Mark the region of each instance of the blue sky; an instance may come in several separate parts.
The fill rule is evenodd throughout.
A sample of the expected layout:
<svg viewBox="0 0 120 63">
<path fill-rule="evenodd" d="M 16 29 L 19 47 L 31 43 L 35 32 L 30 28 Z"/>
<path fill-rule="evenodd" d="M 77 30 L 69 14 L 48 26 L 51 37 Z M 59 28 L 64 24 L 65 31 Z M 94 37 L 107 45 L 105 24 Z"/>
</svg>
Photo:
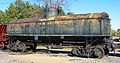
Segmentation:
<svg viewBox="0 0 120 63">
<path fill-rule="evenodd" d="M 115 29 L 116 30 L 120 28 L 120 19 L 119 21 L 120 15 L 120 6 L 119 8 L 120 4 L 120 0 L 67 0 L 71 2 L 70 3 L 68 9 L 69 9 L 71 10 L 67 10 L 64 8 L 66 13 L 67 12 L 69 11 L 72 12 L 76 14 L 84 13 L 88 13 L 101 12 L 107 12 L 109 15 L 111 19 L 112 30 L 113 29 Z M 16 1 L 14 0 L 0 0 L 0 10 L 6 11 L 4 10 L 7 9 L 7 8 L 11 2 Z M 32 3 L 33 4 L 34 3 L 39 4 L 34 0 L 22 0 L 24 1 L 28 1 Z"/>
</svg>

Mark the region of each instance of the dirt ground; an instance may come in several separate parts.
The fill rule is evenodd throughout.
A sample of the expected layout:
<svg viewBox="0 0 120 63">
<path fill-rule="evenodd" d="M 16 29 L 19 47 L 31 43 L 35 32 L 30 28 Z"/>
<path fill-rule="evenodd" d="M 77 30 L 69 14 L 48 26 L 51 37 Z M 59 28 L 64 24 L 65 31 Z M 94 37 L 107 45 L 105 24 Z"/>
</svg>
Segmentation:
<svg viewBox="0 0 120 63">
<path fill-rule="evenodd" d="M 0 63 L 120 63 L 120 54 L 118 51 L 116 54 L 110 53 L 111 54 L 107 57 L 105 57 L 101 59 L 89 58 L 75 57 L 71 57 L 66 54 L 60 53 L 48 53 L 50 54 L 46 53 L 40 52 L 25 54 L 27 53 L 23 54 L 25 53 L 12 52 L 0 51 Z"/>
</svg>

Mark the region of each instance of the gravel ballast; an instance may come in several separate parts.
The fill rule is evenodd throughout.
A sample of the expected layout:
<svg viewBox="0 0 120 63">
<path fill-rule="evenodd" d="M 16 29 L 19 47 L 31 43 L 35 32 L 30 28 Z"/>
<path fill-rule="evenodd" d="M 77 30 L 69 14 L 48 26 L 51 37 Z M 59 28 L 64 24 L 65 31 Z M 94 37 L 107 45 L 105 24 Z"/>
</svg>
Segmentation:
<svg viewBox="0 0 120 63">
<path fill-rule="evenodd" d="M 105 57 L 101 59 L 89 58 L 75 57 L 71 57 L 66 54 L 60 53 L 55 54 L 51 53 L 50 54 L 46 53 L 38 53 L 24 54 L 17 54 L 19 53 L 15 54 L 11 54 L 11 52 L 8 52 L 0 51 L 0 63 L 120 63 L 119 51 L 117 54 L 113 55 L 112 54 L 114 53 L 110 53 L 111 55 L 107 57 Z"/>
</svg>

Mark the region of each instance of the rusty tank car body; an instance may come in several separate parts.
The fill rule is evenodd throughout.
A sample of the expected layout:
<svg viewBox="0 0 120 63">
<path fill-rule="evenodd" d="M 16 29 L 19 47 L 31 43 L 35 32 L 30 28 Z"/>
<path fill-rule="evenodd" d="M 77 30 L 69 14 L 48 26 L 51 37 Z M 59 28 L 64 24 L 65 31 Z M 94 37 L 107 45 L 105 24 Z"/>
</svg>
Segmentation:
<svg viewBox="0 0 120 63">
<path fill-rule="evenodd" d="M 98 58 L 102 58 L 104 55 L 108 55 L 109 52 L 113 50 L 114 50 L 114 48 L 111 41 L 110 34 L 110 19 L 108 14 L 104 12 L 100 13 L 96 13 L 80 14 L 69 15 L 61 16 L 57 16 L 46 18 L 37 18 L 39 17 L 31 18 L 19 19 L 10 21 L 7 25 L 7 32 L 6 36 L 8 36 L 10 41 L 9 48 L 10 49 L 16 51 L 21 51 L 23 52 L 27 50 L 28 48 L 34 50 L 34 51 L 36 50 L 36 46 L 40 44 L 45 46 L 49 49 L 56 48 L 62 48 L 66 46 L 68 46 L 72 47 L 71 53 L 72 55 L 81 56 L 93 57 L 93 56 Z"/>
</svg>

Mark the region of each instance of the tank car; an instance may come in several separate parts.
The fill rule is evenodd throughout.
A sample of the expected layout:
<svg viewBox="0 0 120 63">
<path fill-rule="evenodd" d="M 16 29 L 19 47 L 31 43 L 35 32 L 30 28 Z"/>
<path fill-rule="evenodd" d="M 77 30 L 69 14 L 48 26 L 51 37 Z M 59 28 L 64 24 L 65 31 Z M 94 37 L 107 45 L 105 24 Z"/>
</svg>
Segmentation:
<svg viewBox="0 0 120 63">
<path fill-rule="evenodd" d="M 7 25 L 7 34 L 6 34 L 9 38 L 9 49 L 16 51 L 21 51 L 23 52 L 27 50 L 27 49 L 31 49 L 34 51 L 36 50 L 36 46 L 39 44 L 46 46 L 48 49 L 59 48 L 63 48 L 64 46 L 68 46 L 72 47 L 71 53 L 72 55 L 81 56 L 93 57 L 93 56 L 98 58 L 102 58 L 103 56 L 108 55 L 109 52 L 114 50 L 113 44 L 112 44 L 110 36 L 110 19 L 108 14 L 104 12 L 100 13 L 96 13 L 78 14 L 61 16 L 57 16 L 46 18 L 41 18 L 37 17 L 33 18 L 27 18 L 14 20 L 10 21 Z"/>
</svg>

